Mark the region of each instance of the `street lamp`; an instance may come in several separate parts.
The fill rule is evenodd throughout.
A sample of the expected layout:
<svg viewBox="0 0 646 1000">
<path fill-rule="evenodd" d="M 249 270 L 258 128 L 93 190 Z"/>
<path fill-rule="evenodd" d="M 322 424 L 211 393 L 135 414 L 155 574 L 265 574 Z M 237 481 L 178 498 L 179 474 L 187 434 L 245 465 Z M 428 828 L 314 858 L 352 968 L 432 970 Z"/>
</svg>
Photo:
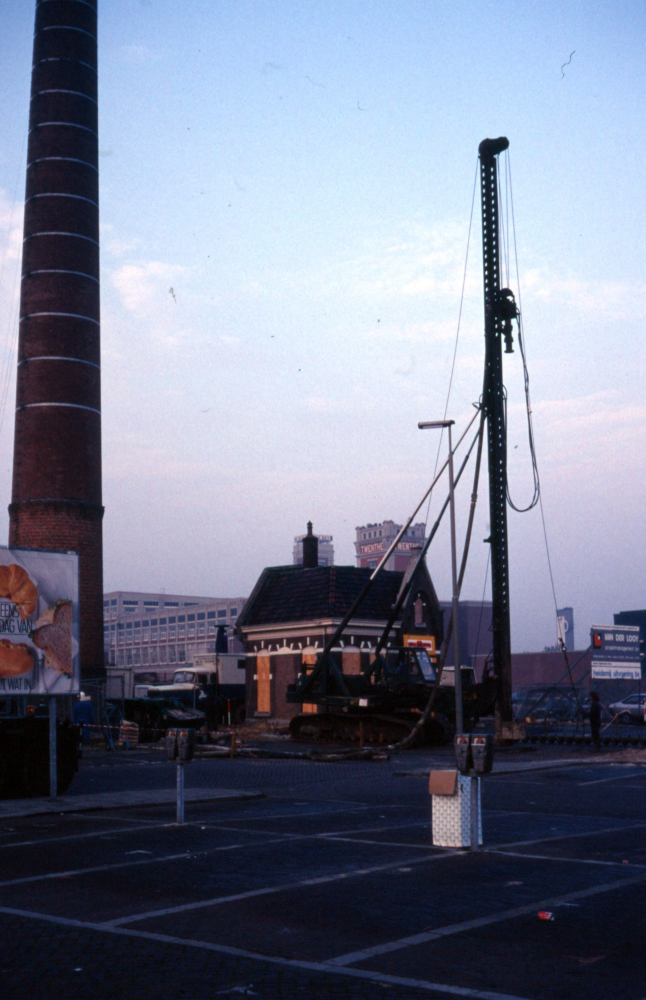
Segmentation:
<svg viewBox="0 0 646 1000">
<path fill-rule="evenodd" d="M 450 506 L 451 548 L 452 576 L 452 615 L 454 666 L 454 674 L 456 714 L 456 732 L 461 735 L 463 728 L 463 714 L 462 683 L 459 652 L 457 570 L 454 486 L 452 436 L 451 428 L 456 421 L 450 420 L 440 420 L 442 421 L 419 422 L 418 429 L 448 429 L 449 447 L 449 484 Z"/>
</svg>

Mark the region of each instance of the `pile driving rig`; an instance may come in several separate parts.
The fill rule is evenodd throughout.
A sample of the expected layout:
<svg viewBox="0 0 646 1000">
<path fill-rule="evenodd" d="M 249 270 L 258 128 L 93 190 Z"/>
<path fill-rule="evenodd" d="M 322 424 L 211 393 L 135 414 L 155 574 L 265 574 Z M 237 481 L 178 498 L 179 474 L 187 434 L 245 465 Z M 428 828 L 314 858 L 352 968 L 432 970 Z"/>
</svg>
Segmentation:
<svg viewBox="0 0 646 1000">
<path fill-rule="evenodd" d="M 420 554 L 404 576 L 400 592 L 375 651 L 374 659 L 357 675 L 345 675 L 335 657 L 342 636 L 398 542 L 412 522 L 448 463 L 448 459 L 321 653 L 311 673 L 303 672 L 298 681 L 287 689 L 287 701 L 311 705 L 310 712 L 295 716 L 289 728 L 294 739 L 393 743 L 414 737 L 417 743 L 442 744 L 453 738 L 456 716 L 455 687 L 442 682 L 443 668 L 453 622 L 451 617 L 446 634 L 433 613 L 433 602 L 439 607 L 424 559 L 448 503 L 448 497 Z M 498 155 L 509 147 L 507 138 L 486 139 L 479 145 L 483 243 L 485 366 L 482 399 L 473 418 L 455 447 L 455 452 L 479 414 L 479 433 L 469 448 L 455 481 L 456 486 L 477 441 L 478 447 L 470 517 L 458 588 L 462 584 L 473 521 L 484 429 L 486 420 L 489 480 L 490 536 L 492 576 L 492 667 L 477 684 L 472 670 L 461 668 L 464 730 L 469 731 L 483 715 L 495 714 L 496 742 L 505 742 L 523 736 L 522 726 L 513 720 L 511 694 L 511 657 L 507 526 L 507 450 L 502 355 L 503 340 L 506 353 L 513 353 L 512 321 L 520 319 L 512 291 L 501 287 L 498 174 Z M 422 621 L 424 634 L 415 626 Z M 419 617 L 420 601 L 424 614 Z"/>
</svg>

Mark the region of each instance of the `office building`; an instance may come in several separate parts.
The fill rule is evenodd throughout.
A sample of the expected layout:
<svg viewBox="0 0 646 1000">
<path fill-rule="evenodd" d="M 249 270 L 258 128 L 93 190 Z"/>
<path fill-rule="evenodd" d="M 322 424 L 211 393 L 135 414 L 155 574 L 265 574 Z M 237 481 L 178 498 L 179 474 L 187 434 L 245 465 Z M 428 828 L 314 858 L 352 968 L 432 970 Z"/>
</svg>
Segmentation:
<svg viewBox="0 0 646 1000">
<path fill-rule="evenodd" d="M 395 539 L 402 527 L 389 519 L 383 522 L 357 527 L 355 545 L 357 568 L 376 568 L 381 559 Z M 385 569 L 400 572 L 406 571 L 412 548 L 418 548 L 424 544 L 426 525 L 422 521 L 410 526 L 402 537 L 385 565 Z"/>
<path fill-rule="evenodd" d="M 334 555 L 333 536 L 318 534 L 318 566 L 330 566 L 334 565 Z M 294 537 L 293 554 L 293 564 L 303 566 L 303 540 L 306 536 L 300 535 Z"/>
<path fill-rule="evenodd" d="M 135 676 L 152 683 L 170 680 L 173 672 L 180 664 L 191 662 L 196 654 L 215 653 L 219 634 L 220 643 L 226 641 L 227 651 L 234 652 L 240 647 L 232 631 L 247 598 L 219 598 L 160 593 L 115 591 L 104 595 L 104 643 L 105 661 L 108 668 L 132 668 Z"/>
</svg>

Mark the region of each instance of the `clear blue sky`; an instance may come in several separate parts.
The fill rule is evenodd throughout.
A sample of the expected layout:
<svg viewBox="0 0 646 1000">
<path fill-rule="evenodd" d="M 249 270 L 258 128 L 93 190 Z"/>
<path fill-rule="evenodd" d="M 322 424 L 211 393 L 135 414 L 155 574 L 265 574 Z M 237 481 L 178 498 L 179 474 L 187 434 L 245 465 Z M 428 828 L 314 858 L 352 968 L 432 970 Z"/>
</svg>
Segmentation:
<svg viewBox="0 0 646 1000">
<path fill-rule="evenodd" d="M 263 566 L 291 561 L 291 541 L 310 518 L 320 532 L 333 534 L 338 563 L 351 563 L 356 524 L 407 517 L 431 476 L 437 444 L 416 422 L 443 415 L 457 323 L 478 144 L 485 136 L 509 136 L 522 295 L 539 464 L 558 602 L 574 606 L 577 644 L 584 645 L 589 624 L 609 621 L 614 611 L 646 606 L 643 362 L 645 198 L 645 6 L 640 3 L 384 2 L 192 2 L 103 0 L 99 8 L 105 543 L 105 589 L 159 589 L 223 595 L 249 593 Z M 0 498 L 0 534 L 6 533 L 13 427 L 16 303 L 33 23 L 33 5 L 23 2 L 4 12 L 0 98 L 0 264 L 3 259 L 0 378 L 8 377 L 0 450 L 4 478 Z M 553 606 L 539 515 L 510 516 L 513 642 L 516 649 L 539 649 L 555 640 Z M 463 426 L 481 389 L 483 358 L 480 223 L 477 197 L 462 327 L 449 414 Z M 510 485 L 520 501 L 531 492 L 523 413 L 520 357 L 505 358 L 510 410 Z M 484 587 L 487 523 L 485 479 L 464 597 L 479 599 Z M 449 538 L 440 532 L 428 563 L 442 597 L 449 596 Z"/>
</svg>

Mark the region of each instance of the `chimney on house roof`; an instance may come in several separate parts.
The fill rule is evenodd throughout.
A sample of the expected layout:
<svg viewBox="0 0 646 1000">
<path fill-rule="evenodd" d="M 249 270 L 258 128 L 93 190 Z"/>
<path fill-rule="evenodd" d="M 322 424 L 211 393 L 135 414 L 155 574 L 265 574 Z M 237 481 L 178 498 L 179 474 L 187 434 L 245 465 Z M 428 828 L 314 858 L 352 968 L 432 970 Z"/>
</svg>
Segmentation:
<svg viewBox="0 0 646 1000">
<path fill-rule="evenodd" d="M 318 565 L 318 537 L 312 534 L 312 530 L 313 526 L 311 520 L 307 524 L 307 534 L 303 539 L 303 568 L 316 568 Z"/>
</svg>

